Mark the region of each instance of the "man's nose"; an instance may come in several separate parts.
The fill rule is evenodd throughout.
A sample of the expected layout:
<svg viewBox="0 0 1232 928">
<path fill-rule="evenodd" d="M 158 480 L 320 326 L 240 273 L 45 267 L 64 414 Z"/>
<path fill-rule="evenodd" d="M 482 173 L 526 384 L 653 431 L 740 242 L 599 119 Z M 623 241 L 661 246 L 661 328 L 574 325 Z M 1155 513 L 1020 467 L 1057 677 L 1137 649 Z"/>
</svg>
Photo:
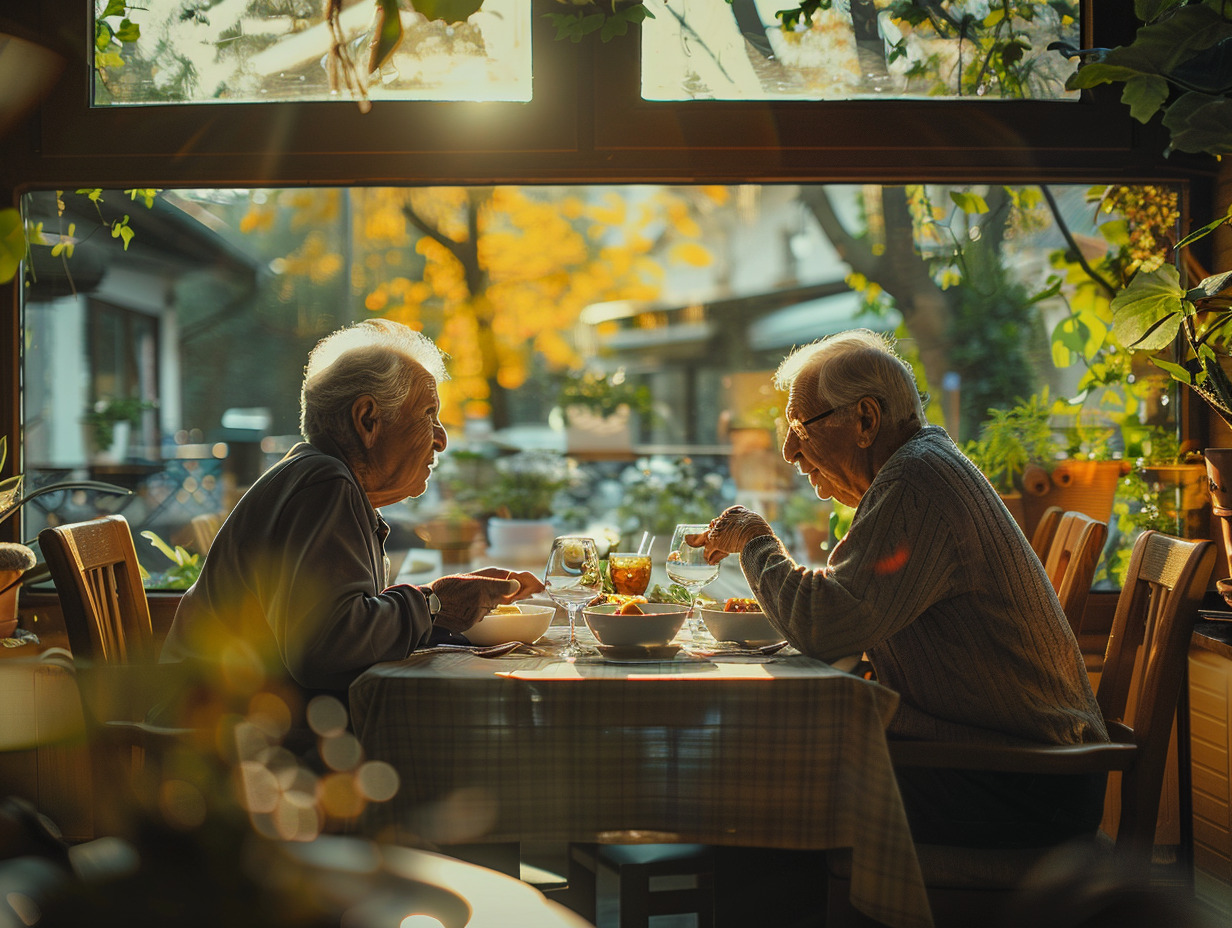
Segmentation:
<svg viewBox="0 0 1232 928">
<path fill-rule="evenodd" d="M 434 447 L 437 452 L 442 452 L 446 449 L 448 440 L 447 433 L 443 425 L 438 425 L 434 427 Z"/>
</svg>

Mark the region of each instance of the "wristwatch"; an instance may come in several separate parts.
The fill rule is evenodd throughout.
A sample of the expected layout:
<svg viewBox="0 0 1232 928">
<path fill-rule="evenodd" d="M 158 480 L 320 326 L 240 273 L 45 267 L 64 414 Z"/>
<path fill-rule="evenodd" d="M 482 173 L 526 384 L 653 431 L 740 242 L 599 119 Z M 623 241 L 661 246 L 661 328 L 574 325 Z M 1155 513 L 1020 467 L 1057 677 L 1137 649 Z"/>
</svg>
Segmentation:
<svg viewBox="0 0 1232 928">
<path fill-rule="evenodd" d="M 434 623 L 442 608 L 442 604 L 436 592 L 429 587 L 424 587 L 423 591 L 426 597 L 430 616 Z"/>
</svg>

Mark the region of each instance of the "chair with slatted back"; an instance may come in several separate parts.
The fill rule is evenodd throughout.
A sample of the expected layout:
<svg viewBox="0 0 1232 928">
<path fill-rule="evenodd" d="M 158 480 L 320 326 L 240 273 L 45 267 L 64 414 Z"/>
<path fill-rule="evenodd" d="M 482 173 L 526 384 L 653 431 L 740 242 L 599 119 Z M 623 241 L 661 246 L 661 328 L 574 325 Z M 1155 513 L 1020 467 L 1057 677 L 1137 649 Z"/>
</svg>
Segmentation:
<svg viewBox="0 0 1232 928">
<path fill-rule="evenodd" d="M 1183 680 L 1192 627 L 1217 555 L 1213 541 L 1188 541 L 1148 530 L 1134 544 L 1125 584 L 1119 596 L 1097 698 L 1112 741 L 1105 743 L 1056 746 L 1019 746 L 891 740 L 891 755 L 896 767 L 1013 771 L 1044 774 L 1120 773 L 1119 808 L 1113 856 L 1121 871 L 1136 874 L 1149 868 L 1173 720 Z M 916 845 L 936 925 L 996 925 L 1023 876 L 1052 848 L 1001 849 Z M 826 925 L 860 924 L 846 897 L 846 868 L 840 854 L 830 863 L 830 913 Z"/>
<path fill-rule="evenodd" d="M 39 545 L 56 585 L 74 658 L 91 660 L 100 663 L 122 664 L 152 661 L 155 657 L 151 619 L 130 528 L 123 515 L 111 515 L 100 519 L 46 528 L 39 535 Z"/>
<path fill-rule="evenodd" d="M 1108 526 L 1081 512 L 1068 510 L 1060 518 L 1045 561 L 1045 568 L 1057 594 L 1074 634 L 1078 634 L 1096 568 L 1108 535 Z"/>
<path fill-rule="evenodd" d="M 1049 550 L 1063 512 L 1062 508 L 1054 505 L 1046 508 L 1042 514 L 1032 534 L 1031 543 L 1032 548 L 1042 562 L 1046 562 Z"/>
<path fill-rule="evenodd" d="M 151 620 L 131 532 L 123 516 L 113 515 L 93 520 L 47 528 L 39 534 L 39 544 L 59 597 L 91 739 L 95 834 L 115 833 L 123 829 L 125 806 L 133 797 L 137 778 L 146 774 L 147 750 L 161 739 L 177 736 L 178 731 L 145 725 L 145 713 L 164 695 L 167 682 L 158 672 Z"/>
</svg>

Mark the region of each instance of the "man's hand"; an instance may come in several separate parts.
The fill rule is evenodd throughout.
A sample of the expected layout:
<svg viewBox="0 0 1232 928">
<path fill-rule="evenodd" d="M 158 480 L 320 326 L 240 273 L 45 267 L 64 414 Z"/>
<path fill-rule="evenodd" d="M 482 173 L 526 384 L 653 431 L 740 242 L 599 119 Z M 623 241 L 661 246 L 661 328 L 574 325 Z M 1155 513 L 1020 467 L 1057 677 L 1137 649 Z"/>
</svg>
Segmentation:
<svg viewBox="0 0 1232 928">
<path fill-rule="evenodd" d="M 442 602 L 434 624 L 452 632 L 464 632 L 498 604 L 514 602 L 543 591 L 545 586 L 534 574 L 524 571 L 514 571 L 490 567 L 468 573 L 441 577 L 429 585 Z"/>
<path fill-rule="evenodd" d="M 729 554 L 739 554 L 745 545 L 754 538 L 763 535 L 773 535 L 773 530 L 762 516 L 742 506 L 731 506 L 712 521 L 707 531 L 686 537 L 686 542 L 694 547 L 704 547 L 705 559 L 710 564 L 718 563 Z"/>
</svg>

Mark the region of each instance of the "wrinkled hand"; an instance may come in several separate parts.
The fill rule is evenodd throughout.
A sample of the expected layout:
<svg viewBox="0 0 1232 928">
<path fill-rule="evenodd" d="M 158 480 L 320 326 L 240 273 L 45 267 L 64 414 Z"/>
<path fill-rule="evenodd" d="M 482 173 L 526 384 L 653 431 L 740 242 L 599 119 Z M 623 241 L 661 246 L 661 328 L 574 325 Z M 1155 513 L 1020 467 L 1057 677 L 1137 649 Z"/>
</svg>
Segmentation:
<svg viewBox="0 0 1232 928">
<path fill-rule="evenodd" d="M 464 632 L 497 605 L 514 602 L 543 591 L 544 584 L 530 572 L 489 567 L 463 574 L 451 575 L 439 578 L 429 586 L 441 600 L 441 609 L 436 618 L 436 625 L 452 632 Z"/>
<path fill-rule="evenodd" d="M 712 564 L 718 563 L 729 554 L 738 554 L 749 541 L 762 535 L 773 535 L 773 530 L 762 516 L 742 506 L 732 506 L 711 521 L 708 531 L 686 536 L 686 542 L 694 547 L 704 547 L 705 560 Z"/>
</svg>

